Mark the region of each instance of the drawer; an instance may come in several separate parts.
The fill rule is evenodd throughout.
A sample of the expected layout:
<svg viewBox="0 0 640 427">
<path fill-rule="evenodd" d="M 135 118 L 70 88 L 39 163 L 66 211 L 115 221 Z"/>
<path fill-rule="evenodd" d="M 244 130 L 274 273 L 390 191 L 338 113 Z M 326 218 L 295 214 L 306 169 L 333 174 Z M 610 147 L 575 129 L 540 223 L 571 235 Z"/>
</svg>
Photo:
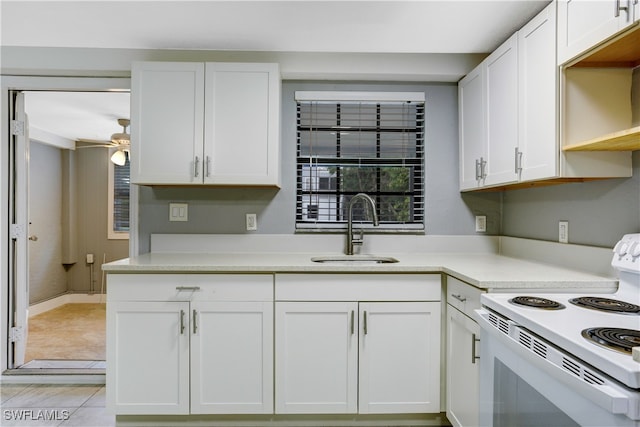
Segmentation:
<svg viewBox="0 0 640 427">
<path fill-rule="evenodd" d="M 275 280 L 275 298 L 279 301 L 441 301 L 441 274 L 277 274 Z"/>
<path fill-rule="evenodd" d="M 473 319 L 474 317 L 473 311 L 481 307 L 480 296 L 484 291 L 450 276 L 446 276 L 447 284 L 447 303 L 455 307 Z"/>
<path fill-rule="evenodd" d="M 273 301 L 273 275 L 268 274 L 125 274 L 107 274 L 107 301 Z"/>
</svg>

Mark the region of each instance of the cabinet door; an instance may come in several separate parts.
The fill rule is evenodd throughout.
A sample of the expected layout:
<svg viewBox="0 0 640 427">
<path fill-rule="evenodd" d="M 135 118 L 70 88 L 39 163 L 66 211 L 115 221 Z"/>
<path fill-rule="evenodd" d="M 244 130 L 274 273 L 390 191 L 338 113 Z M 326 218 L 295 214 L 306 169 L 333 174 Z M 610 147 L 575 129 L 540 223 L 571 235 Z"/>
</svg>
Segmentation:
<svg viewBox="0 0 640 427">
<path fill-rule="evenodd" d="M 390 303 L 360 303 L 359 413 L 436 413 L 440 411 L 440 302 L 406 302 Z"/>
<path fill-rule="evenodd" d="M 518 144 L 518 72 L 517 35 L 514 34 L 484 61 L 486 68 L 486 105 L 487 115 L 486 120 L 487 126 L 485 184 L 491 185 L 515 182 L 518 178 L 515 167 L 516 151 Z"/>
<path fill-rule="evenodd" d="M 131 106 L 131 182 L 135 184 L 183 184 L 202 183 L 203 112 L 204 106 L 204 64 L 196 63 L 144 62 L 133 64 L 132 73 Z"/>
<path fill-rule="evenodd" d="M 480 172 L 482 158 L 484 154 L 485 136 L 485 113 L 484 82 L 484 69 L 482 64 L 473 70 L 459 82 L 458 90 L 459 102 L 459 131 L 460 185 L 461 190 L 476 188 L 481 185 Z"/>
<path fill-rule="evenodd" d="M 559 0 L 558 5 L 558 66 L 563 64 L 596 46 L 610 37 L 634 23 L 633 10 L 633 1 L 621 0 Z M 629 10 L 623 10 L 619 7 L 629 7 Z"/>
<path fill-rule="evenodd" d="M 519 101 L 519 136 L 518 140 L 519 154 L 518 165 L 520 169 L 520 180 L 525 181 L 554 177 L 558 174 L 558 149 L 556 120 L 557 116 L 557 72 L 554 49 L 556 41 L 556 6 L 553 2 L 518 32 Z"/>
<path fill-rule="evenodd" d="M 191 302 L 191 414 L 273 413 L 273 304 L 269 302 Z"/>
<path fill-rule="evenodd" d="M 447 310 L 447 419 L 455 426 L 479 426 L 479 409 L 478 405 L 479 391 L 479 364 L 477 358 L 479 347 L 480 330 L 478 324 L 448 304 Z"/>
<path fill-rule="evenodd" d="M 277 302 L 276 307 L 276 413 L 357 413 L 358 324 L 357 303 L 353 302 Z"/>
<path fill-rule="evenodd" d="M 109 303 L 107 323 L 107 406 L 118 415 L 141 414 L 189 414 L 189 329 L 188 314 L 189 304 L 185 302 L 116 302 Z"/>
<path fill-rule="evenodd" d="M 206 63 L 205 126 L 205 183 L 249 185 L 279 185 L 279 141 L 280 79 L 277 64 Z"/>
</svg>

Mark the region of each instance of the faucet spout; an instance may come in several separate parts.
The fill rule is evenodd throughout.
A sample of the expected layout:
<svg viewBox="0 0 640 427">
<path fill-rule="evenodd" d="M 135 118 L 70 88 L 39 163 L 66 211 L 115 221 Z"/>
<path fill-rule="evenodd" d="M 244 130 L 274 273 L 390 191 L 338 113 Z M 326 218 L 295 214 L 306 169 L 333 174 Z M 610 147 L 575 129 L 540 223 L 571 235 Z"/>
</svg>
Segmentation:
<svg viewBox="0 0 640 427">
<path fill-rule="evenodd" d="M 363 237 L 362 230 L 360 230 L 360 236 L 355 238 L 353 231 L 353 207 L 359 200 L 366 202 L 369 206 L 372 213 L 373 226 L 379 226 L 379 222 L 374 201 L 370 196 L 364 193 L 359 193 L 354 196 L 351 199 L 348 206 L 347 240 L 346 255 L 353 255 L 354 251 L 354 245 L 362 245 L 363 241 Z"/>
</svg>

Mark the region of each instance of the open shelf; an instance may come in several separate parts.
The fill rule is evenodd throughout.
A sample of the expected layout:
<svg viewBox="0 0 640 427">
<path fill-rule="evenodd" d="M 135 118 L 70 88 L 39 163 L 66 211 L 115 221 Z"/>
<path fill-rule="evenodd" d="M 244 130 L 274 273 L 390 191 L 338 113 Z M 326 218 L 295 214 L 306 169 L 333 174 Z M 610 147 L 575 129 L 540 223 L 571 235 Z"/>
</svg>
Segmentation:
<svg viewBox="0 0 640 427">
<path fill-rule="evenodd" d="M 627 151 L 640 150 L 640 126 L 616 132 L 574 144 L 563 147 L 563 151 Z"/>
</svg>

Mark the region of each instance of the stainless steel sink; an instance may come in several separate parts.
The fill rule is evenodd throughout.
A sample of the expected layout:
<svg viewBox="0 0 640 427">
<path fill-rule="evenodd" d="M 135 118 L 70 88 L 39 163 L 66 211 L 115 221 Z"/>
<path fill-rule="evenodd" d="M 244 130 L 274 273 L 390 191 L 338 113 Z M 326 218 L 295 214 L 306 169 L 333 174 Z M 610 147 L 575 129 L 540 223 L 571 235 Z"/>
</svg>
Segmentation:
<svg viewBox="0 0 640 427">
<path fill-rule="evenodd" d="M 312 257 L 311 262 L 324 263 L 347 264 L 355 264 L 359 265 L 370 264 L 377 264 L 396 263 L 399 261 L 392 257 L 388 257 L 368 255 L 338 255 L 334 256 L 326 256 Z"/>
</svg>

